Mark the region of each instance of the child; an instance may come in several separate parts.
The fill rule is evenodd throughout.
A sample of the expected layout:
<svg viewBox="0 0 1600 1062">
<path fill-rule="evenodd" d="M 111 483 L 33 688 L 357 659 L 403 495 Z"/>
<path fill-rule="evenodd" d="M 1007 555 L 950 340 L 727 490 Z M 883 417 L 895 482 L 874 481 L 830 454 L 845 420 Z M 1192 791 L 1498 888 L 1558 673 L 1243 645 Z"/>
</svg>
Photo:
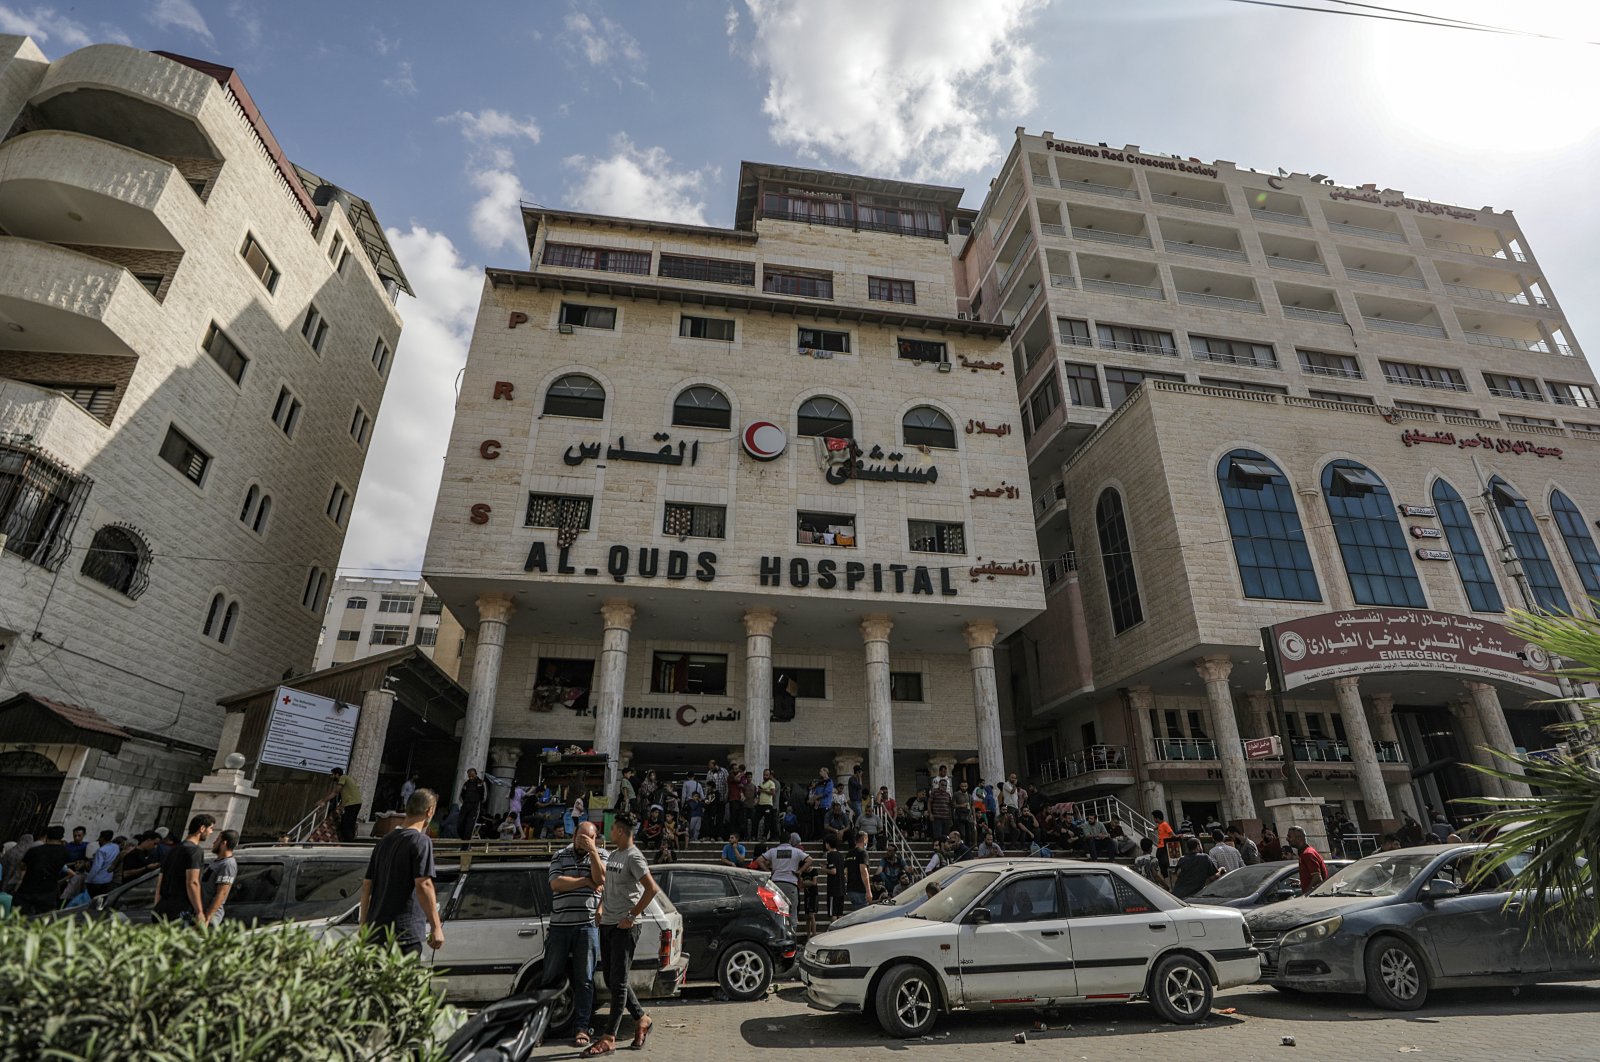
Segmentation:
<svg viewBox="0 0 1600 1062">
<path fill-rule="evenodd" d="M 498 835 L 501 841 L 508 842 L 515 840 L 521 832 L 518 817 L 515 813 L 507 812 L 497 829 Z"/>
<path fill-rule="evenodd" d="M 704 803 L 698 789 L 683 801 L 688 817 L 688 837 L 690 842 L 695 842 L 699 840 L 703 821 Z"/>
</svg>

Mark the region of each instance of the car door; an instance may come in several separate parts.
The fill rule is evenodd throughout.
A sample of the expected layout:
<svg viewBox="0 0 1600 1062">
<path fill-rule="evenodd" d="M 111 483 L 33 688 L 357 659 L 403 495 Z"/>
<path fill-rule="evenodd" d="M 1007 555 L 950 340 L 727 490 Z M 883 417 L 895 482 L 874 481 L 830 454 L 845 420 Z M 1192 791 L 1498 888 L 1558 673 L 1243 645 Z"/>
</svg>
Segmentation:
<svg viewBox="0 0 1600 1062">
<path fill-rule="evenodd" d="M 540 910 L 533 869 L 489 866 L 462 871 L 446 907 L 444 917 L 445 946 L 436 952 L 425 951 L 451 1002 L 481 1002 L 497 1000 L 510 993 L 517 973 L 530 958 L 542 957 L 546 932 L 547 911 Z"/>
<path fill-rule="evenodd" d="M 284 863 L 276 860 L 251 860 L 238 861 L 236 877 L 224 902 L 225 920 L 229 922 L 248 923 L 263 923 L 282 920 L 285 916 L 286 870 Z"/>
<path fill-rule="evenodd" d="M 736 891 L 726 875 L 707 870 L 693 870 L 676 867 L 664 874 L 663 889 L 682 917 L 684 938 L 683 949 L 689 954 L 690 976 L 697 979 L 715 976 L 715 952 L 725 927 L 737 917 L 739 900 Z"/>
<path fill-rule="evenodd" d="M 1178 941 L 1178 931 L 1171 916 L 1154 905 L 1144 894 L 1108 870 L 1084 870 L 1061 871 L 1069 921 L 1070 942 L 1079 994 L 1089 998 L 1129 996 L 1143 990 L 1149 966 L 1160 951 Z"/>
<path fill-rule="evenodd" d="M 962 998 L 968 1007 L 1019 1005 L 1073 997 L 1078 994 L 1064 908 L 1055 871 L 1009 875 L 1001 880 L 964 919 L 957 936 L 957 956 Z M 986 912 L 986 920 L 974 916 L 979 909 Z"/>
<path fill-rule="evenodd" d="M 302 859 L 296 868 L 293 885 L 293 892 L 283 916 L 291 921 L 326 916 L 346 909 L 350 900 L 359 898 L 361 886 L 366 870 L 366 862 L 358 860 Z"/>
<path fill-rule="evenodd" d="M 1508 884 L 1497 874 L 1481 881 L 1474 880 L 1470 853 L 1453 858 L 1438 866 L 1430 877 L 1452 882 L 1461 890 L 1458 896 L 1418 903 L 1417 928 L 1433 955 L 1438 968 L 1445 977 L 1472 977 L 1525 974 L 1549 971 L 1550 963 L 1545 947 L 1538 937 L 1527 940 L 1527 922 L 1518 903 L 1507 909 Z M 1426 883 L 1426 877 L 1419 881 L 1417 888 Z"/>
</svg>

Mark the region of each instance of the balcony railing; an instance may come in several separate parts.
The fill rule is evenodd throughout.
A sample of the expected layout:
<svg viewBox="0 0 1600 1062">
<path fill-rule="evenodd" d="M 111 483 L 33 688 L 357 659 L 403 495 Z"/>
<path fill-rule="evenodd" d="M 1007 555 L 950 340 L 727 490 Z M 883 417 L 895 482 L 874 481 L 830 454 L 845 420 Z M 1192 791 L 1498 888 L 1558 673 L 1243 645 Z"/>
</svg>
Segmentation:
<svg viewBox="0 0 1600 1062">
<path fill-rule="evenodd" d="M 1345 271 L 1348 277 L 1352 279 L 1426 290 L 1426 282 L 1420 278 L 1403 275 L 1391 274 L 1346 266 Z"/>
<path fill-rule="evenodd" d="M 1040 496 L 1035 499 L 1036 515 L 1043 515 L 1060 502 L 1065 500 L 1066 495 L 1064 484 L 1058 481 L 1050 484 Z"/>
<path fill-rule="evenodd" d="M 1316 738 L 1290 738 L 1293 759 L 1299 762 L 1353 762 L 1353 757 L 1349 743 L 1332 739 Z M 1399 764 L 1405 762 L 1401 748 L 1396 741 L 1373 741 L 1374 748 L 1378 762 Z"/>
<path fill-rule="evenodd" d="M 1363 316 L 1363 320 L 1368 328 L 1378 330 L 1432 338 L 1446 338 L 1447 333 L 1441 326 L 1399 321 L 1383 318 L 1375 318 Z"/>
<path fill-rule="evenodd" d="M 1077 283 L 1076 278 L 1068 274 L 1050 273 L 1050 283 L 1052 287 L 1077 288 Z"/>
<path fill-rule="evenodd" d="M 1110 186 L 1088 181 L 1069 181 L 1063 180 L 1060 185 L 1061 190 L 1073 190 L 1089 192 L 1095 194 L 1136 200 L 1141 198 L 1137 188 L 1128 187 Z"/>
<path fill-rule="evenodd" d="M 1414 377 L 1396 373 L 1385 372 L 1384 376 L 1386 381 L 1392 384 L 1465 393 L 1469 392 L 1469 387 L 1462 381 L 1443 379 L 1433 379 Z"/>
<path fill-rule="evenodd" d="M 1040 230 L 1042 234 L 1051 236 L 1062 237 L 1067 236 L 1067 227 L 1061 224 L 1040 222 Z"/>
<path fill-rule="evenodd" d="M 1520 252 L 1506 250 L 1502 248 L 1490 248 L 1437 239 L 1424 238 L 1424 245 L 1430 248 L 1509 262 L 1526 263 L 1528 258 Z"/>
<path fill-rule="evenodd" d="M 1344 325 L 1346 321 L 1342 313 L 1338 311 L 1323 310 L 1289 305 L 1284 305 L 1282 309 L 1285 317 L 1332 325 Z"/>
<path fill-rule="evenodd" d="M 1084 290 L 1157 301 L 1165 301 L 1165 296 L 1161 287 L 1135 284 L 1089 278 L 1084 278 L 1083 283 Z"/>
<path fill-rule="evenodd" d="M 1548 349 L 1541 340 L 1521 340 L 1509 337 L 1469 330 L 1464 333 L 1466 340 L 1472 344 L 1516 350 L 1549 353 Z"/>
<path fill-rule="evenodd" d="M 1214 760 L 1218 759 L 1216 742 L 1208 738 L 1167 738 L 1154 740 L 1154 759 L 1163 761 Z"/>
<path fill-rule="evenodd" d="M 1545 402 L 1543 393 L 1519 388 L 1511 388 L 1499 387 L 1490 385 L 1487 389 L 1491 395 L 1497 397 L 1535 402 Z"/>
<path fill-rule="evenodd" d="M 1160 205 L 1175 205 L 1187 208 L 1215 212 L 1233 214 L 1233 209 L 1230 202 L 1217 202 L 1173 195 L 1156 195 L 1153 200 Z"/>
<path fill-rule="evenodd" d="M 1207 351 L 1203 352 L 1197 350 L 1192 352 L 1194 360 L 1237 365 L 1254 368 L 1275 370 L 1279 369 L 1279 365 L 1274 361 L 1259 359 L 1251 355 L 1240 355 Z"/>
<path fill-rule="evenodd" d="M 1112 231 L 1073 226 L 1072 234 L 1076 239 L 1147 248 L 1153 248 L 1153 243 L 1148 236 L 1120 233 Z"/>
<path fill-rule="evenodd" d="M 1562 393 L 1558 391 L 1552 393 L 1551 399 L 1555 404 L 1572 407 L 1585 408 L 1600 408 L 1600 404 L 1597 404 L 1595 400 L 1585 395 L 1577 395 L 1569 393 Z"/>
<path fill-rule="evenodd" d="M 1444 288 L 1448 293 L 1461 297 L 1498 302 L 1507 304 L 1547 308 L 1550 304 L 1544 299 L 1535 297 L 1531 299 L 1524 293 L 1510 293 L 1455 284 L 1445 283 Z"/>
<path fill-rule="evenodd" d="M 1179 290 L 1177 294 L 1178 302 L 1187 305 L 1206 306 L 1247 313 L 1262 314 L 1266 311 L 1260 301 Z"/>
<path fill-rule="evenodd" d="M 1300 368 L 1304 374 L 1360 380 L 1364 378 L 1362 370 L 1358 368 L 1352 368 L 1302 363 Z"/>
<path fill-rule="evenodd" d="M 1324 275 L 1329 275 L 1329 271 L 1326 265 L 1319 261 L 1312 261 L 1279 256 L 1267 258 L 1270 266 L 1302 272 Z"/>
<path fill-rule="evenodd" d="M 1055 181 L 1048 175 L 1035 173 L 1030 175 L 1033 184 L 1038 186 L 1055 188 Z"/>
<path fill-rule="evenodd" d="M 1019 267 L 1026 263 L 1034 246 L 1033 234 L 1030 230 L 1024 238 L 1016 253 L 1010 265 L 1002 272 L 997 284 L 998 290 L 1003 293 L 1006 289 L 1010 281 L 1017 273 Z"/>
<path fill-rule="evenodd" d="M 1243 250 L 1199 244 L 1169 242 L 1164 240 L 1163 247 L 1169 253 L 1175 253 L 1233 261 L 1248 261 L 1248 256 Z"/>
<path fill-rule="evenodd" d="M 1069 551 L 1055 558 L 1047 559 L 1041 564 L 1041 570 L 1045 587 L 1050 588 L 1065 579 L 1068 574 L 1077 571 L 1078 567 L 1074 551 Z"/>
<path fill-rule="evenodd" d="M 1574 347 L 1558 343 L 1554 345 L 1556 353 L 1560 354 L 1564 356 L 1573 357 L 1578 353 Z M 1548 349 L 1540 352 L 1549 353 Z"/>
<path fill-rule="evenodd" d="M 1329 227 L 1331 232 L 1335 234 L 1350 234 L 1393 242 L 1407 243 L 1404 233 L 1356 225 L 1331 222 Z"/>
<path fill-rule="evenodd" d="M 1100 771 L 1126 771 L 1130 769 L 1127 746 L 1096 745 L 1070 753 L 1061 759 L 1043 764 L 1039 771 L 1040 781 L 1047 783 L 1071 778 Z"/>
<path fill-rule="evenodd" d="M 1043 288 L 1035 286 L 1022 305 L 1008 323 L 1015 327 L 1021 323 L 1043 298 Z"/>
<path fill-rule="evenodd" d="M 1268 221 L 1305 227 L 1310 227 L 1311 223 L 1307 216 L 1251 207 L 1251 213 L 1255 218 Z"/>
<path fill-rule="evenodd" d="M 1178 358 L 1180 354 L 1175 347 L 1144 343 L 1133 341 L 1110 339 L 1101 339 L 1097 345 L 1103 349 L 1115 350 L 1127 352 L 1149 354 Z"/>
<path fill-rule="evenodd" d="M 1095 344 L 1093 336 L 1080 335 L 1064 332 L 1058 332 L 1059 342 L 1064 345 L 1080 347 L 1093 347 Z"/>
</svg>

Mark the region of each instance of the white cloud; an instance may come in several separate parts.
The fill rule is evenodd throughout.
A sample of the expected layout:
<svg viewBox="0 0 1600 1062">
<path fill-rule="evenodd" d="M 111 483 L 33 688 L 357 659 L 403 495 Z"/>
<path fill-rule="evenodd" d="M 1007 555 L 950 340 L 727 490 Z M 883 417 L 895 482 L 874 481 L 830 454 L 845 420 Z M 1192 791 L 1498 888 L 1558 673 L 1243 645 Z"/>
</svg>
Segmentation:
<svg viewBox="0 0 1600 1062">
<path fill-rule="evenodd" d="M 405 324 L 374 433 L 341 558 L 341 567 L 415 571 L 420 569 L 451 427 L 449 396 L 454 394 L 457 375 L 464 364 L 483 283 L 482 268 L 465 260 L 447 236 L 413 224 L 409 230 L 387 229 L 388 237 L 418 297 L 402 297 L 400 308 Z"/>
<path fill-rule="evenodd" d="M 158 28 L 187 30 L 209 43 L 215 43 L 212 33 L 203 16 L 190 0 L 154 0 L 145 11 L 146 18 Z"/>
<path fill-rule="evenodd" d="M 94 42 L 84 25 L 48 7 L 38 6 L 26 11 L 18 7 L 0 5 L 0 33 L 17 34 L 33 38 L 36 44 L 57 43 L 73 49 L 86 46 Z"/>
<path fill-rule="evenodd" d="M 469 222 L 475 240 L 487 251 L 522 245 L 526 237 L 521 221 L 520 204 L 527 194 L 514 170 L 515 158 L 509 146 L 520 141 L 539 142 L 542 130 L 531 116 L 517 117 L 491 108 L 477 112 L 461 111 L 441 117 L 438 121 L 457 125 L 471 147 L 467 161 L 468 180 L 481 193 L 469 211 Z"/>
<path fill-rule="evenodd" d="M 501 139 L 525 138 L 537 144 L 543 135 L 538 125 L 531 117 L 518 118 L 491 108 L 479 112 L 459 111 L 438 120 L 448 122 L 456 122 L 467 139 L 476 143 L 489 143 Z"/>
<path fill-rule="evenodd" d="M 400 45 L 398 39 L 388 37 L 380 31 L 374 31 L 375 35 L 373 45 L 375 50 L 381 55 L 388 55 Z"/>
<path fill-rule="evenodd" d="M 382 83 L 386 89 L 399 95 L 414 95 L 418 92 L 413 76 L 413 68 L 410 60 L 403 60 L 398 65 L 395 75 L 383 79 Z"/>
<path fill-rule="evenodd" d="M 621 60 L 634 64 L 640 71 L 644 68 L 644 57 L 638 41 L 624 30 L 618 22 L 597 12 L 593 16 L 575 8 L 567 14 L 564 23 L 569 41 L 591 65 L 599 67 Z"/>
<path fill-rule="evenodd" d="M 231 0 L 227 9 L 229 14 L 236 22 L 245 47 L 253 49 L 259 45 L 262 35 L 262 25 L 259 14 L 253 10 L 244 0 Z"/>
<path fill-rule="evenodd" d="M 613 153 L 608 157 L 569 156 L 564 163 L 581 173 L 575 184 L 569 185 L 566 199 L 572 209 L 593 213 L 706 225 L 704 191 L 708 179 L 715 179 L 720 172 L 713 167 L 691 170 L 673 170 L 671 157 L 659 146 L 639 150 L 624 133 L 613 138 Z"/>
<path fill-rule="evenodd" d="M 768 80 L 764 108 L 774 140 L 814 159 L 834 154 L 863 171 L 941 181 L 991 168 L 1003 155 L 1002 141 L 991 129 L 991 117 L 1009 129 L 1034 100 L 1030 79 L 1039 58 L 1028 43 L 1028 29 L 1045 0 L 882 0 L 870 5 L 842 0 L 745 0 L 753 26 L 752 61 Z"/>
</svg>

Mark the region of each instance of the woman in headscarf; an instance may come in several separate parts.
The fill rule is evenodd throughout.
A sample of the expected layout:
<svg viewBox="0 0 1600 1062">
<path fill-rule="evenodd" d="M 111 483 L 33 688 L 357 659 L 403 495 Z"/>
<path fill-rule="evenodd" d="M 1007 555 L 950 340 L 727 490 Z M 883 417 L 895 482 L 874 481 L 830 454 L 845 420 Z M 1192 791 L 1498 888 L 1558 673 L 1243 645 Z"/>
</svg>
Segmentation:
<svg viewBox="0 0 1600 1062">
<path fill-rule="evenodd" d="M 15 844 L 9 845 L 0 857 L 0 891 L 10 891 L 9 887 L 13 882 L 24 855 L 37 844 L 31 833 L 24 833 Z"/>
</svg>

